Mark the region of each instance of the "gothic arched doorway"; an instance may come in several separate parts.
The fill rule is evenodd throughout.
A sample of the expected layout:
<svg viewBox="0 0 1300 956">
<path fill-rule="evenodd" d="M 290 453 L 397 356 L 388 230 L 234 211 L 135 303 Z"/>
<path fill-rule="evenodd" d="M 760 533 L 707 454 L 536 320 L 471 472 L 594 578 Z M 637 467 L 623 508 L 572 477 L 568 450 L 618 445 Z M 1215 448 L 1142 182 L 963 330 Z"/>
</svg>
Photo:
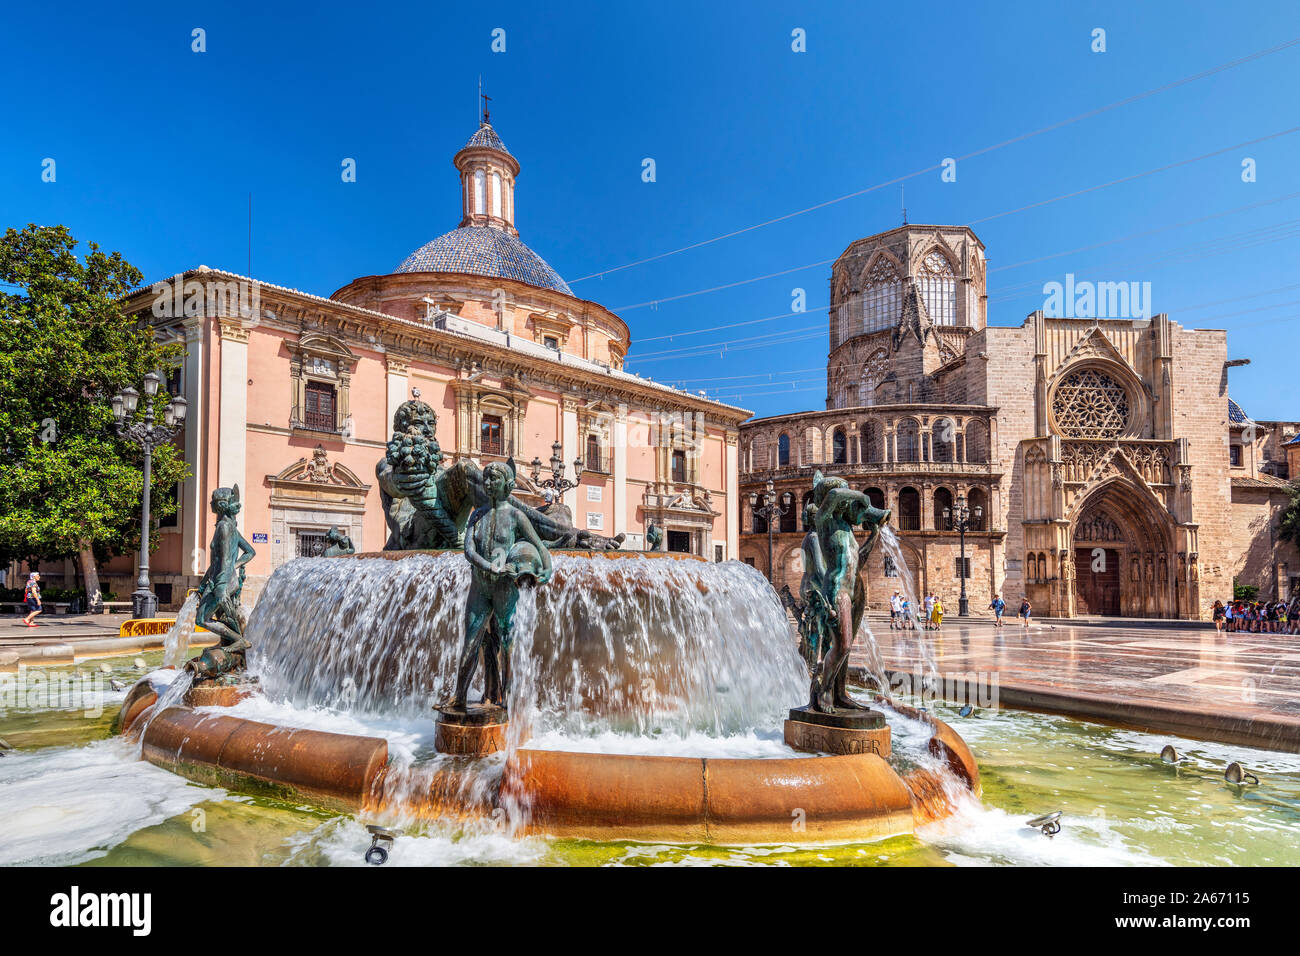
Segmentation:
<svg viewBox="0 0 1300 956">
<path fill-rule="evenodd" d="M 1075 613 L 1082 615 L 1105 615 L 1135 617 L 1177 617 L 1176 582 L 1177 570 L 1172 517 L 1147 490 L 1121 478 L 1107 482 L 1092 492 L 1078 510 L 1071 527 Z"/>
</svg>

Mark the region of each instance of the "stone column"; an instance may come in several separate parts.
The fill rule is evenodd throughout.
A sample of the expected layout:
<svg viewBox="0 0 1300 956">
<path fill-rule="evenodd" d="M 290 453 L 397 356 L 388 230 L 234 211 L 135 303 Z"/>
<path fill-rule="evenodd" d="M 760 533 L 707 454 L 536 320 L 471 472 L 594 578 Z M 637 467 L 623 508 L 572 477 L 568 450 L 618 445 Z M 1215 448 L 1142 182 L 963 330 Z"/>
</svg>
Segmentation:
<svg viewBox="0 0 1300 956">
<path fill-rule="evenodd" d="M 394 417 L 399 406 L 405 402 L 409 395 L 409 364 L 407 358 L 389 354 L 386 361 L 387 377 L 387 398 L 385 428 L 384 438 L 389 438 Z"/>
<path fill-rule="evenodd" d="M 206 569 L 207 530 L 206 526 L 208 511 L 204 494 L 207 470 L 207 410 L 204 384 L 207 358 L 206 343 L 206 319 L 192 316 L 184 321 L 186 352 L 183 371 L 184 397 L 189 404 L 184 435 L 184 460 L 190 466 L 191 474 L 182 484 L 182 567 L 190 575 L 202 575 Z"/>
<path fill-rule="evenodd" d="M 724 516 L 726 539 L 726 557 L 730 561 L 738 558 L 739 528 L 740 519 L 739 506 L 738 435 L 736 431 L 728 430 L 725 436 L 725 483 L 724 487 L 725 499 L 716 510 L 721 510 Z"/>
<path fill-rule="evenodd" d="M 628 529 L 627 484 L 627 406 L 621 403 L 617 409 L 613 431 L 613 507 L 614 511 L 613 534 L 626 533 Z"/>
<path fill-rule="evenodd" d="M 572 459 L 578 456 L 578 437 L 577 400 L 565 396 L 562 400 L 562 429 L 561 440 L 563 448 L 561 454 L 566 460 L 567 474 L 572 475 Z M 563 500 L 572 513 L 576 527 L 585 528 L 585 521 L 581 519 L 578 513 L 578 498 L 577 489 L 575 488 L 564 493 Z"/>
<path fill-rule="evenodd" d="M 241 494 L 248 490 L 246 461 L 247 394 L 247 359 L 250 331 L 236 318 L 223 318 L 218 321 L 221 336 L 218 447 L 218 485 L 222 487 L 241 486 Z M 245 511 L 241 511 L 236 519 L 238 528 L 243 531 Z"/>
</svg>

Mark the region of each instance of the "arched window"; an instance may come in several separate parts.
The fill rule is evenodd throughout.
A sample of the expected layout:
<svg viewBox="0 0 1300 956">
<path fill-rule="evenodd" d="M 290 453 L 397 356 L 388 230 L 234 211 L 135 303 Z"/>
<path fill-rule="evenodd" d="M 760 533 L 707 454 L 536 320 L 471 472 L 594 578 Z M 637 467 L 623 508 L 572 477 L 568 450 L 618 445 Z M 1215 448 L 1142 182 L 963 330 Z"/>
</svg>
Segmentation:
<svg viewBox="0 0 1300 956">
<path fill-rule="evenodd" d="M 897 462 L 915 462 L 920 460 L 918 452 L 919 443 L 918 438 L 919 430 L 918 423 L 913 419 L 906 419 L 898 424 L 896 439 L 897 445 Z"/>
<path fill-rule="evenodd" d="M 778 466 L 788 466 L 790 463 L 790 439 L 788 434 L 783 433 L 779 436 L 778 443 Z"/>
<path fill-rule="evenodd" d="M 969 530 L 983 531 L 989 526 L 988 499 L 986 493 L 980 488 L 976 487 L 970 489 L 967 496 L 970 513 L 969 523 Z"/>
<path fill-rule="evenodd" d="M 492 177 L 492 193 L 491 197 L 492 205 L 492 215 L 498 217 L 502 217 L 502 187 L 501 178 L 498 172 L 493 172 Z"/>
<path fill-rule="evenodd" d="M 1056 386 L 1052 396 L 1052 412 L 1061 433 L 1068 437 L 1111 439 L 1119 437 L 1127 431 L 1132 417 L 1132 405 L 1125 387 L 1100 368 L 1089 366 L 1069 373 Z"/>
<path fill-rule="evenodd" d="M 863 293 L 863 332 L 872 332 L 893 327 L 897 323 L 901 308 L 901 282 L 897 269 L 890 259 L 881 255 L 875 262 L 868 273 Z"/>
<path fill-rule="evenodd" d="M 884 462 L 884 456 L 882 430 L 879 423 L 874 420 L 867 420 L 861 424 L 859 431 L 860 453 L 860 461 L 867 463 Z"/>
<path fill-rule="evenodd" d="M 883 510 L 886 508 L 884 492 L 878 488 L 873 487 L 865 489 L 864 493 L 870 501 L 873 507 Z"/>
<path fill-rule="evenodd" d="M 486 183 L 485 174 L 482 169 L 477 169 L 474 174 L 474 178 L 475 212 L 479 214 L 485 214 L 487 210 L 486 193 Z"/>
<path fill-rule="evenodd" d="M 953 498 L 951 492 L 945 488 L 939 488 L 934 492 L 933 501 L 933 518 L 935 530 L 952 530 L 952 518 L 951 511 L 953 504 Z"/>
<path fill-rule="evenodd" d="M 752 521 L 752 533 L 767 533 L 768 529 L 767 520 L 758 510 L 764 506 L 760 503 L 755 505 L 751 513 Z"/>
<path fill-rule="evenodd" d="M 874 404 L 876 389 L 888 372 L 889 368 L 888 354 L 884 348 L 877 350 L 869 356 L 863 367 L 861 382 L 859 389 L 859 404 L 866 406 Z"/>
<path fill-rule="evenodd" d="M 936 462 L 953 462 L 956 458 L 956 448 L 957 434 L 954 420 L 947 418 L 940 418 L 935 421 L 931 430 L 931 446 L 933 455 L 932 460 Z"/>
<path fill-rule="evenodd" d="M 836 464 L 843 464 L 847 462 L 847 440 L 843 429 L 837 428 L 833 433 L 832 439 L 833 449 L 833 456 L 832 461 Z"/>
<path fill-rule="evenodd" d="M 941 253 L 936 250 L 929 253 L 924 259 L 917 278 L 926 309 L 933 323 L 937 325 L 956 325 L 956 276 L 948 259 Z"/>
<path fill-rule="evenodd" d="M 968 419 L 964 427 L 965 461 L 969 462 L 984 463 L 989 462 L 989 427 L 987 422 L 981 419 Z"/>
<path fill-rule="evenodd" d="M 832 349 L 850 337 L 850 316 L 853 305 L 847 276 L 842 274 L 838 283 L 835 295 L 835 300 L 837 304 L 835 311 L 835 327 L 832 344 Z"/>
<path fill-rule="evenodd" d="M 781 495 L 780 504 L 786 511 L 780 518 L 779 531 L 783 533 L 792 533 L 798 530 L 800 519 L 801 506 L 795 495 L 789 491 Z"/>
<path fill-rule="evenodd" d="M 921 529 L 920 520 L 921 510 L 919 493 L 915 488 L 905 487 L 899 491 L 899 529 L 906 531 L 916 531 Z"/>
</svg>

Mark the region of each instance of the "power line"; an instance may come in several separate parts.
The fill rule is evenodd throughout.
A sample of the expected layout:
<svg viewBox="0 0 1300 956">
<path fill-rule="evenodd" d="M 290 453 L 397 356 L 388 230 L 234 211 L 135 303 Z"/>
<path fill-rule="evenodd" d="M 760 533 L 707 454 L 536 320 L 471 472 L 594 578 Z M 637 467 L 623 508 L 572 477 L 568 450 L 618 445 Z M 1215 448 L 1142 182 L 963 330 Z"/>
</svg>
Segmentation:
<svg viewBox="0 0 1300 956">
<path fill-rule="evenodd" d="M 1212 152 L 1189 158 L 1107 182 L 987 216 L 967 223 L 967 227 L 1080 196 L 1214 157 L 1224 153 L 1300 131 L 1300 127 L 1294 127 L 1273 134 L 1233 145 Z M 833 263 L 836 257 L 696 290 L 615 308 L 611 311 L 620 313 L 648 307 L 656 308 L 661 304 L 725 290 Z M 1249 209 L 1296 197 L 1299 193 L 1293 193 L 1279 199 L 1249 205 L 1241 209 Z M 1232 210 L 1197 220 L 1189 220 L 1188 224 L 1228 215 Z M 1177 224 L 1163 228 L 1178 228 Z M 1118 239 L 1111 242 L 1120 242 L 1124 239 Z"/>
<path fill-rule="evenodd" d="M 959 162 L 976 157 L 1104 113 L 1289 48 L 1300 42 L 1300 38 L 1294 38 L 1281 43 L 1117 101 L 976 150 L 955 158 Z M 652 262 L 708 245 L 777 223 L 929 173 L 941 168 L 940 163 L 795 211 L 665 252 L 569 280 L 570 284 L 600 277 Z"/>
<path fill-rule="evenodd" d="M 1073 198 L 1113 186 L 1134 181 L 1145 177 L 1217 156 L 1236 149 L 1268 141 L 1300 131 L 1300 127 L 1293 127 L 1266 136 L 1253 139 L 1198 156 L 1125 177 L 1084 189 L 1064 194 L 1007 211 L 967 222 L 968 227 L 1006 216 L 1052 204 L 1066 199 Z"/>
</svg>

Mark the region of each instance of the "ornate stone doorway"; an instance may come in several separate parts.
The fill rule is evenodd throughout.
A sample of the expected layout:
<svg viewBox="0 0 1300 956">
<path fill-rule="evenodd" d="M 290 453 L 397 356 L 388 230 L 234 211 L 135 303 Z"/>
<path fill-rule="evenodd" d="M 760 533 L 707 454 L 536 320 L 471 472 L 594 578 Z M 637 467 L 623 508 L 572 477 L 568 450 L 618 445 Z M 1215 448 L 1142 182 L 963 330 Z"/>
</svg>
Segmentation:
<svg viewBox="0 0 1300 956">
<path fill-rule="evenodd" d="M 1148 491 L 1125 479 L 1111 479 L 1089 494 L 1073 521 L 1071 531 L 1075 569 L 1074 582 L 1074 603 L 1077 614 L 1135 617 L 1176 617 L 1180 613 L 1177 592 L 1180 563 L 1174 547 L 1175 536 L 1173 518 Z"/>
</svg>

